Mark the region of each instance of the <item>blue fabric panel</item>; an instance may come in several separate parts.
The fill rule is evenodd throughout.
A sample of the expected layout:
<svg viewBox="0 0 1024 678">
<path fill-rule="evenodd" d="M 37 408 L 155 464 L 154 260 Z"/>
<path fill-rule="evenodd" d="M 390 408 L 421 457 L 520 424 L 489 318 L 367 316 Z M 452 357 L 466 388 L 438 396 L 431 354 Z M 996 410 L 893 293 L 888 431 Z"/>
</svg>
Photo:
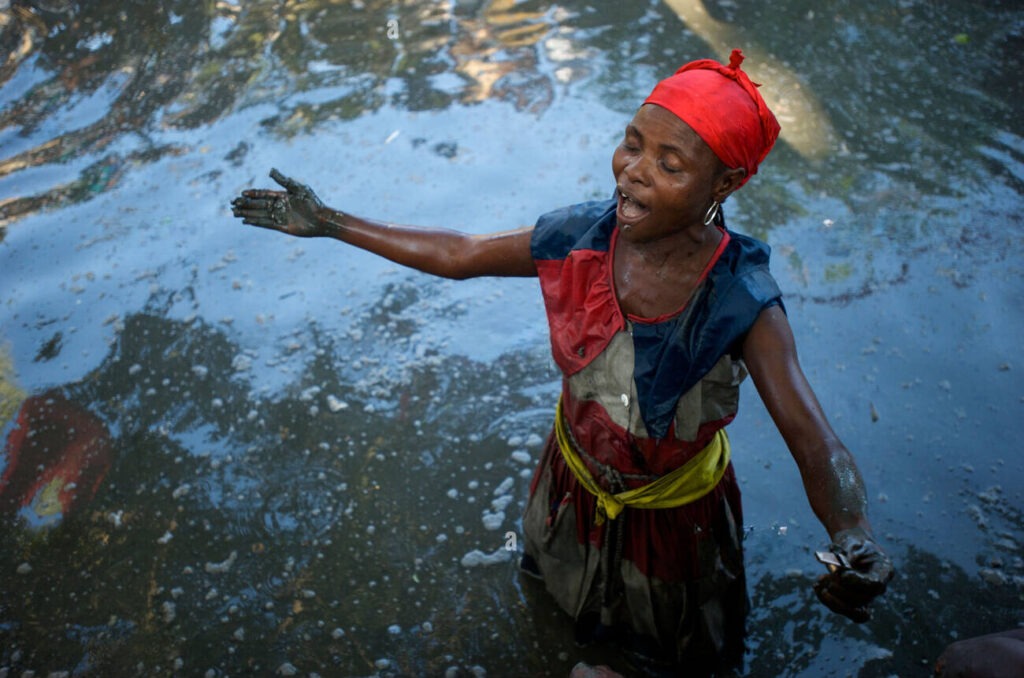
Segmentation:
<svg viewBox="0 0 1024 678">
<path fill-rule="evenodd" d="M 769 247 L 751 238 L 730 232 L 731 241 L 713 268 L 701 289 L 682 314 L 663 323 L 654 324 L 634 323 L 635 373 L 641 414 L 649 436 L 662 439 L 668 435 L 679 398 L 702 378 L 715 364 L 749 329 L 763 308 L 780 302 L 781 292 L 768 270 Z"/>
<path fill-rule="evenodd" d="M 531 238 L 531 251 L 534 259 L 545 260 L 562 260 L 574 249 L 591 249 L 599 251 L 608 251 L 615 218 L 616 200 L 603 200 L 579 204 L 556 210 L 543 215 L 538 220 Z"/>
</svg>

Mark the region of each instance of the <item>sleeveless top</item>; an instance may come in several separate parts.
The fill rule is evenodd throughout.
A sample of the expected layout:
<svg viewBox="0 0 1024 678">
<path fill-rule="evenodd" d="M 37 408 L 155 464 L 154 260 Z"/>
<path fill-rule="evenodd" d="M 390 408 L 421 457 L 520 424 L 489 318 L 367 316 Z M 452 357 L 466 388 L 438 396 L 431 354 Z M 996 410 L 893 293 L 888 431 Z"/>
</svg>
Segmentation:
<svg viewBox="0 0 1024 678">
<path fill-rule="evenodd" d="M 612 466 L 631 486 L 639 486 L 676 468 L 700 451 L 717 431 L 733 420 L 738 407 L 739 385 L 747 374 L 738 351 L 743 339 L 763 308 L 781 304 L 781 291 L 769 271 L 769 247 L 753 238 L 723 230 L 723 238 L 686 305 L 680 311 L 655 318 L 642 318 L 623 314 L 616 299 L 611 265 L 618 232 L 615 216 L 615 199 L 583 203 L 541 215 L 532 234 L 531 249 L 537 268 L 549 324 L 553 358 L 563 374 L 563 407 L 569 428 L 597 478 L 603 465 Z"/>
</svg>

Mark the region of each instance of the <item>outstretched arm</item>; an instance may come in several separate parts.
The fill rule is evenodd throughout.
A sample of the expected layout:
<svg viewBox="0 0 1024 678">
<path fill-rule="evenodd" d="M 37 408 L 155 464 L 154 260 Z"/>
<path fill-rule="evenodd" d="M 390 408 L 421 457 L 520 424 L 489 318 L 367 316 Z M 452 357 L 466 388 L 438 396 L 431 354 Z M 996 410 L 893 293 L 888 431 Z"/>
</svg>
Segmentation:
<svg viewBox="0 0 1024 678">
<path fill-rule="evenodd" d="M 532 227 L 484 235 L 471 235 L 449 230 L 387 224 L 353 216 L 324 205 L 310 188 L 273 170 L 270 176 L 286 190 L 282 191 L 255 189 L 246 191 L 232 202 L 233 214 L 247 224 L 278 231 L 298 237 L 331 237 L 384 257 L 399 264 L 442 277 L 458 279 L 482 276 L 534 276 L 536 270 L 530 250 Z"/>
<path fill-rule="evenodd" d="M 820 579 L 815 590 L 826 605 L 856 621 L 868 619 L 866 604 L 883 592 L 893 573 L 891 561 L 874 540 L 867 517 L 867 500 L 863 481 L 852 456 L 833 431 L 799 365 L 794 339 L 786 316 L 780 308 L 772 307 L 762 311 L 743 344 L 744 361 L 768 410 L 798 465 L 806 493 L 812 508 L 834 542 L 834 549 L 841 551 L 849 561 L 851 568 L 842 568 Z"/>
</svg>

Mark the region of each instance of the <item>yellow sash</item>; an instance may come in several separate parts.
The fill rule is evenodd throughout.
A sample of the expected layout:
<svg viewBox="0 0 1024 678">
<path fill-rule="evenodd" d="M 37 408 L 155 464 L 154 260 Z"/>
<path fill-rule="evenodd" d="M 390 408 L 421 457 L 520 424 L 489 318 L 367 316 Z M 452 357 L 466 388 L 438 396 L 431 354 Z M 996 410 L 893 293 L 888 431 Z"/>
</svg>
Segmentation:
<svg viewBox="0 0 1024 678">
<path fill-rule="evenodd" d="M 556 410 L 555 433 L 562 456 L 582 486 L 597 498 L 597 524 L 603 524 L 605 517 L 615 519 L 625 506 L 650 509 L 673 508 L 693 502 L 710 492 L 722 478 L 730 461 L 730 444 L 724 429 L 719 429 L 709 444 L 682 466 L 646 485 L 630 490 L 613 494 L 602 488 L 595 480 L 578 454 L 570 437 L 562 412 L 562 401 L 560 397 Z"/>
</svg>

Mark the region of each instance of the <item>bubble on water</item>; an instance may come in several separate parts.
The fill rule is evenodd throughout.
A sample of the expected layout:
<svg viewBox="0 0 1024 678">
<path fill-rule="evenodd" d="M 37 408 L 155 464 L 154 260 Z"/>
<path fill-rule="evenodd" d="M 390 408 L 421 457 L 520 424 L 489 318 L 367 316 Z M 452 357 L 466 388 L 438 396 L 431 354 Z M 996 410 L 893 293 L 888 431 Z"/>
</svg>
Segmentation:
<svg viewBox="0 0 1024 678">
<path fill-rule="evenodd" d="M 329 410 L 333 413 L 336 413 L 349 407 L 348 403 L 338 398 L 334 395 L 327 395 L 327 401 Z"/>
<path fill-rule="evenodd" d="M 337 640 L 345 636 L 345 632 L 342 628 L 338 627 L 331 632 L 331 638 Z"/>
<path fill-rule="evenodd" d="M 494 499 L 491 504 L 492 510 L 496 512 L 503 512 L 514 499 L 512 495 L 506 494 L 507 495 L 500 496 Z"/>
<path fill-rule="evenodd" d="M 523 445 L 523 438 L 518 435 L 513 435 L 507 439 L 507 443 L 509 447 L 517 447 Z"/>
<path fill-rule="evenodd" d="M 294 665 L 289 662 L 284 662 L 277 668 L 276 673 L 282 676 L 294 676 L 298 674 L 299 670 Z"/>
<path fill-rule="evenodd" d="M 482 522 L 485 529 L 492 531 L 500 529 L 505 519 L 505 515 L 504 511 L 490 512 L 485 510 L 482 515 Z"/>
<path fill-rule="evenodd" d="M 387 632 L 392 635 L 397 635 L 401 634 L 402 630 L 400 626 L 396 624 L 392 624 L 387 628 Z"/>
<path fill-rule="evenodd" d="M 516 450 L 511 454 L 511 458 L 515 461 L 519 463 L 526 464 L 530 464 L 532 461 L 532 457 L 527 451 L 523 450 Z"/>
<path fill-rule="evenodd" d="M 495 496 L 502 495 L 509 493 L 512 489 L 514 485 L 514 479 L 511 477 L 506 477 L 495 489 L 493 493 Z"/>
<path fill-rule="evenodd" d="M 137 363 L 130 366 L 128 372 L 131 377 L 137 374 L 142 371 L 143 367 Z"/>
<path fill-rule="evenodd" d="M 233 632 L 232 636 L 235 640 L 240 642 L 244 641 L 245 637 L 245 631 L 243 627 L 239 627 Z"/>
<path fill-rule="evenodd" d="M 313 400 L 322 390 L 320 386 L 314 385 L 302 391 L 299 396 L 300 401 L 308 402 Z"/>
<path fill-rule="evenodd" d="M 157 543 L 164 545 L 170 542 L 173 537 L 173 535 L 170 531 L 166 531 L 161 537 L 157 539 Z"/>
<path fill-rule="evenodd" d="M 18 575 L 26 575 L 31 573 L 33 568 L 27 561 L 19 565 L 16 571 Z"/>
<path fill-rule="evenodd" d="M 538 447 L 543 444 L 544 440 L 541 436 L 535 433 L 531 433 L 527 438 L 524 444 L 527 448 L 534 447 Z"/>
<path fill-rule="evenodd" d="M 197 364 L 192 366 L 191 370 L 194 376 L 200 379 L 204 378 L 209 374 L 209 370 L 205 365 Z"/>
<path fill-rule="evenodd" d="M 391 664 L 390 660 L 384 658 L 380 658 L 382 659 L 378 659 L 374 662 L 374 666 L 379 670 L 383 670 L 388 668 Z"/>
<path fill-rule="evenodd" d="M 454 488 L 450 488 L 446 493 L 449 498 L 453 499 L 453 500 L 458 498 L 459 494 L 458 490 Z"/>
<path fill-rule="evenodd" d="M 186 483 L 181 485 L 172 492 L 172 498 L 178 499 L 188 494 L 191 489 L 190 484 Z"/>
<path fill-rule="evenodd" d="M 176 604 L 170 601 L 166 601 L 162 603 L 161 608 L 162 617 L 164 622 L 169 624 L 173 622 L 176 617 Z"/>
<path fill-rule="evenodd" d="M 475 490 L 479 488 L 479 481 L 475 480 L 470 480 L 467 484 L 468 489 L 473 490 Z"/>
</svg>

